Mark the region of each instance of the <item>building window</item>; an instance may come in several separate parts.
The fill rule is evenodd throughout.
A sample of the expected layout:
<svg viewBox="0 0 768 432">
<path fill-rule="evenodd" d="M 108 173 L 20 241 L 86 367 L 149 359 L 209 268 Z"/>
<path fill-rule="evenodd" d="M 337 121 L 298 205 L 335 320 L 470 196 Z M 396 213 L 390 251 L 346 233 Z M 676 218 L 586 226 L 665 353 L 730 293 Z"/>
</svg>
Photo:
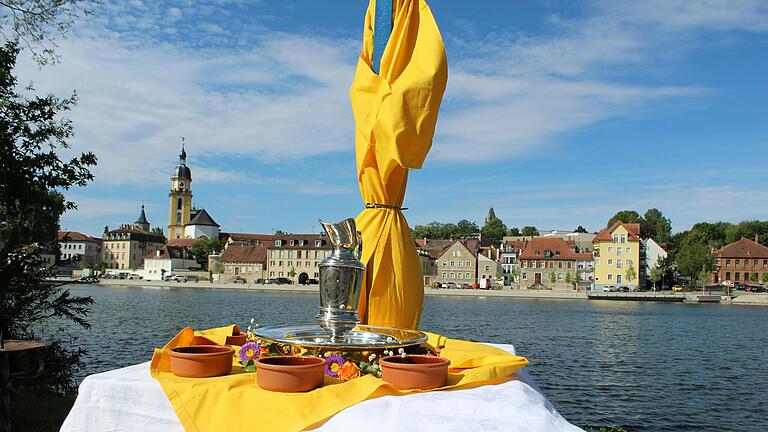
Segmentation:
<svg viewBox="0 0 768 432">
<path fill-rule="evenodd" d="M 447 267 L 448 266 L 448 262 L 447 261 L 443 261 L 442 263 L 444 267 Z"/>
<path fill-rule="evenodd" d="M 455 261 L 451 261 L 450 264 L 451 267 L 455 267 Z"/>
<path fill-rule="evenodd" d="M 763 265 L 762 263 L 763 268 L 764 268 L 768 267 L 768 260 L 763 260 Z"/>
<path fill-rule="evenodd" d="M 570 262 L 567 263 L 567 268 L 571 268 L 572 267 L 572 263 Z"/>
<path fill-rule="evenodd" d="M 522 275 L 522 279 L 525 280 L 527 280 L 527 273 L 523 273 Z"/>
<path fill-rule="evenodd" d="M 622 244 L 626 243 L 626 237 L 625 235 L 621 235 L 621 242 Z"/>
<path fill-rule="evenodd" d="M 283 276 L 283 272 L 281 271 L 279 271 L 278 274 L 279 277 L 282 277 Z"/>
<path fill-rule="evenodd" d="M 460 272 L 457 274 L 458 278 L 459 279 L 463 279 L 463 276 L 464 274 Z"/>
<path fill-rule="evenodd" d="M 275 241 L 275 246 L 282 246 L 282 240 L 278 239 L 276 240 Z"/>
<path fill-rule="evenodd" d="M 309 268 L 310 266 L 310 261 L 305 261 L 305 267 Z"/>
<path fill-rule="evenodd" d="M 626 251 L 628 254 L 631 253 L 631 247 L 626 247 Z"/>
<path fill-rule="evenodd" d="M 532 268 L 537 268 L 537 261 L 532 261 L 531 264 L 532 264 Z"/>
<path fill-rule="evenodd" d="M 618 248 L 617 249 L 617 255 L 620 256 L 622 255 L 622 248 L 620 247 Z"/>
<path fill-rule="evenodd" d="M 613 280 L 613 276 L 612 274 L 608 274 L 608 280 L 611 281 Z"/>
<path fill-rule="evenodd" d="M 562 261 L 558 261 L 558 268 L 562 268 L 563 267 L 562 263 L 563 265 Z"/>
<path fill-rule="evenodd" d="M 321 247 L 322 245 L 322 240 L 316 240 L 315 242 L 315 246 L 317 247 Z"/>
<path fill-rule="evenodd" d="M 298 267 L 302 267 L 302 261 L 297 261 L 296 266 Z"/>
<path fill-rule="evenodd" d="M 455 272 L 451 272 L 450 274 L 450 278 L 453 279 L 456 277 L 455 274 Z"/>
<path fill-rule="evenodd" d="M 466 267 L 471 267 L 471 263 L 470 261 L 466 261 Z"/>
<path fill-rule="evenodd" d="M 271 261 L 270 262 L 270 266 L 275 266 L 275 261 L 273 260 Z"/>
<path fill-rule="evenodd" d="M 735 277 L 733 278 L 737 281 L 741 280 L 740 279 L 740 272 L 735 272 Z"/>
<path fill-rule="evenodd" d="M 743 280 L 745 281 L 749 281 L 749 274 L 748 272 L 744 272 L 743 276 Z"/>
<path fill-rule="evenodd" d="M 471 277 L 470 278 L 470 273 L 466 273 L 466 279 L 470 279 Z"/>
<path fill-rule="evenodd" d="M 296 250 L 296 257 L 297 259 L 301 259 L 302 257 L 302 251 L 298 250 L 297 252 Z"/>
<path fill-rule="evenodd" d="M 613 247 L 608 247 L 608 253 L 613 253 Z"/>
<path fill-rule="evenodd" d="M 616 277 L 616 283 L 622 283 L 622 276 L 621 274 L 617 274 Z"/>
<path fill-rule="evenodd" d="M 558 273 L 557 275 L 557 279 L 558 281 L 562 281 L 563 280 L 563 276 L 562 273 Z"/>
<path fill-rule="evenodd" d="M 612 259 L 608 259 L 608 264 L 609 266 L 613 265 L 613 261 Z"/>
<path fill-rule="evenodd" d="M 447 278 L 447 272 L 442 272 L 442 276 L 443 278 Z"/>
<path fill-rule="evenodd" d="M 459 257 L 460 255 L 460 251 L 457 249 L 456 248 L 453 252 L 452 256 L 455 257 Z"/>
<path fill-rule="evenodd" d="M 730 268 L 731 267 L 731 263 L 730 259 L 726 259 L 728 260 L 725 260 L 725 266 L 726 268 Z"/>
<path fill-rule="evenodd" d="M 461 261 L 458 262 L 458 267 L 463 267 L 463 262 Z"/>
<path fill-rule="evenodd" d="M 486 272 L 490 271 L 490 266 L 488 265 L 485 266 L 485 270 Z"/>
<path fill-rule="evenodd" d="M 619 241 L 619 237 L 618 235 L 614 235 L 613 238 L 613 243 L 618 243 Z"/>
<path fill-rule="evenodd" d="M 291 245 L 289 246 L 294 246 L 295 244 L 295 240 L 291 239 L 289 243 Z"/>
<path fill-rule="evenodd" d="M 600 258 L 595 258 L 595 265 L 598 266 L 600 265 Z"/>
<path fill-rule="evenodd" d="M 283 266 L 283 261 L 279 261 L 279 266 L 283 267 L 281 266 Z"/>
<path fill-rule="evenodd" d="M 735 267 L 737 267 L 737 269 L 740 265 L 740 261 L 741 260 L 737 259 L 735 261 Z"/>
<path fill-rule="evenodd" d="M 725 280 L 730 280 L 731 278 L 731 274 L 730 272 L 726 272 L 725 275 Z"/>
<path fill-rule="evenodd" d="M 618 259 L 620 260 L 617 260 L 616 264 L 617 268 L 622 268 L 622 260 Z"/>
</svg>

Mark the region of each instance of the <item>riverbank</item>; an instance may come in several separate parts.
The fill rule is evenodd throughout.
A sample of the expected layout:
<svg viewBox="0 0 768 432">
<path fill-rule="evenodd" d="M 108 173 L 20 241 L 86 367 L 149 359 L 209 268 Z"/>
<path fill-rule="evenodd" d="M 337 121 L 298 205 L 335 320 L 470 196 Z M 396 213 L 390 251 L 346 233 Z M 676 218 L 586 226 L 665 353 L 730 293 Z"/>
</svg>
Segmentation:
<svg viewBox="0 0 768 432">
<path fill-rule="evenodd" d="M 236 284 L 231 283 L 191 282 L 156 281 L 117 279 L 104 279 L 99 282 L 100 286 L 142 287 L 166 289 L 183 288 L 189 288 L 291 293 L 312 293 L 317 294 L 319 287 L 315 285 Z M 460 289 L 436 289 L 425 286 L 424 291 L 426 296 L 448 297 L 483 298 L 497 297 L 508 298 L 559 300 L 589 300 L 587 292 L 516 289 L 490 290 Z M 600 300 L 602 296 L 610 296 L 612 301 L 670 301 L 661 297 L 680 296 L 678 300 L 682 302 L 688 293 L 657 292 L 659 293 L 592 293 L 593 300 Z M 741 293 L 729 300 L 720 301 L 724 304 L 763 306 L 768 306 L 768 293 Z"/>
<path fill-rule="evenodd" d="M 319 287 L 315 285 L 286 285 L 264 284 L 244 284 L 200 282 L 146 281 L 148 280 L 104 279 L 98 283 L 102 286 L 129 286 L 172 289 L 177 288 L 192 288 L 272 292 L 297 293 L 318 293 Z M 586 300 L 587 296 L 582 292 L 531 290 L 481 290 L 459 289 L 436 289 L 425 287 L 425 296 L 469 297 L 483 298 L 492 297 L 505 297 L 565 300 Z"/>
</svg>

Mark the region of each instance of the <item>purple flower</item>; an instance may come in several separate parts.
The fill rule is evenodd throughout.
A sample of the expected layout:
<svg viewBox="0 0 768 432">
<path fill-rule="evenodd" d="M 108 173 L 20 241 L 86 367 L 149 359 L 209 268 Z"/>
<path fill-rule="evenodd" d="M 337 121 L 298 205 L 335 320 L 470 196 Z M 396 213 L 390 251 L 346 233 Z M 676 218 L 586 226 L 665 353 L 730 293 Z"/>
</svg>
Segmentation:
<svg viewBox="0 0 768 432">
<path fill-rule="evenodd" d="M 345 362 L 341 355 L 337 354 L 332 354 L 326 358 L 325 373 L 327 375 L 338 379 L 339 374 L 339 370 Z"/>
<path fill-rule="evenodd" d="M 253 360 L 259 357 L 260 351 L 260 347 L 257 343 L 253 342 L 248 342 L 241 347 L 239 351 L 239 358 L 241 362 L 246 362 L 250 360 Z"/>
</svg>

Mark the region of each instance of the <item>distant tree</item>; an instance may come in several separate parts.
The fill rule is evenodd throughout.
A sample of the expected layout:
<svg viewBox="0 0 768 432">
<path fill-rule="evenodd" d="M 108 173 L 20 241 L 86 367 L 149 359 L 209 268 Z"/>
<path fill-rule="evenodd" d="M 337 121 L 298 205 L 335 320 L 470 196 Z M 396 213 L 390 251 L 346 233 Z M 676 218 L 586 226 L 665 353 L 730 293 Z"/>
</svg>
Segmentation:
<svg viewBox="0 0 768 432">
<path fill-rule="evenodd" d="M 506 233 L 507 233 L 508 229 L 501 219 L 497 218 L 493 218 L 485 224 L 481 230 L 484 240 L 490 243 L 494 244 L 498 244 L 502 240 Z"/>
<path fill-rule="evenodd" d="M 658 282 L 662 280 L 663 274 L 662 270 L 657 266 L 654 267 L 650 269 L 649 279 L 652 283 L 655 289 L 656 287 L 657 289 Z"/>
<path fill-rule="evenodd" d="M 276 230 L 274 234 L 277 235 L 286 235 L 288 234 L 284 231 L 280 230 Z"/>
<path fill-rule="evenodd" d="M 748 220 L 728 227 L 726 229 L 725 243 L 735 242 L 743 237 L 750 239 L 754 239 L 755 235 L 759 235 L 759 240 L 765 241 L 768 240 L 768 221 Z"/>
<path fill-rule="evenodd" d="M 557 281 L 557 277 L 555 273 L 554 272 L 550 272 L 549 277 L 551 283 L 554 287 L 554 285 Z"/>
<path fill-rule="evenodd" d="M 629 263 L 629 264 L 626 269 L 625 273 L 626 277 L 626 281 L 631 284 L 637 277 L 637 272 L 635 268 L 633 263 Z"/>
<path fill-rule="evenodd" d="M 574 231 L 574 233 L 586 233 L 588 232 L 583 226 L 579 225 Z"/>
<path fill-rule="evenodd" d="M 194 243 L 191 247 L 190 251 L 202 268 L 206 270 L 208 269 L 208 256 L 212 254 L 219 254 L 224 248 L 224 240 L 217 238 L 203 238 Z"/>
<path fill-rule="evenodd" d="M 426 225 L 417 225 L 411 230 L 413 238 L 418 239 L 426 238 L 429 239 L 457 239 L 475 236 L 481 231 L 476 224 L 467 220 L 460 220 L 457 224 L 449 223 L 444 223 L 433 221 Z"/>
<path fill-rule="evenodd" d="M 151 233 L 160 235 L 164 236 L 164 232 L 162 227 L 158 226 L 151 228 Z"/>
<path fill-rule="evenodd" d="M 753 273 L 750 274 L 750 281 L 752 281 L 757 282 L 759 279 L 758 273 L 753 272 Z"/>
<path fill-rule="evenodd" d="M 762 273 L 761 278 L 761 282 L 764 284 L 768 284 L 768 273 Z"/>
<path fill-rule="evenodd" d="M 662 212 L 655 208 L 653 208 L 646 211 L 641 222 L 641 236 L 644 238 L 651 238 L 658 242 L 665 243 L 669 241 L 671 237 L 671 221 L 667 218 L 663 216 Z"/>
<path fill-rule="evenodd" d="M 624 223 L 641 223 L 642 219 L 638 212 L 633 210 L 621 210 L 608 220 L 607 227 L 612 226 L 616 221 L 620 221 Z"/>
<path fill-rule="evenodd" d="M 715 266 L 715 260 L 709 246 L 703 243 L 697 242 L 687 242 L 679 249 L 676 259 L 677 265 L 682 273 L 690 277 L 693 284 L 695 285 L 701 273 L 711 271 Z"/>
<path fill-rule="evenodd" d="M 565 278 L 565 282 L 568 284 L 572 284 L 573 280 L 572 276 L 570 272 L 567 272 Z"/>
<path fill-rule="evenodd" d="M 510 285 L 512 285 L 512 283 L 517 283 L 519 274 L 519 269 L 515 267 L 512 267 L 509 273 L 510 279 L 511 277 L 511 281 Z M 768 275 L 768 273 L 765 274 Z M 518 287 L 519 285 L 519 283 L 518 283 Z"/>
<path fill-rule="evenodd" d="M 539 232 L 537 228 L 533 226 L 523 226 L 521 234 L 524 236 L 540 236 Z"/>
<path fill-rule="evenodd" d="M 288 276 L 292 278 L 296 276 L 297 273 L 294 267 L 291 267 L 289 271 L 288 272 Z"/>
<path fill-rule="evenodd" d="M 508 233 L 509 236 L 522 236 L 522 235 L 521 231 L 517 228 L 514 227 L 510 229 Z"/>
<path fill-rule="evenodd" d="M 223 273 L 225 272 L 225 268 L 224 264 L 220 262 L 216 262 L 215 268 L 215 272 L 219 274 Z"/>
</svg>

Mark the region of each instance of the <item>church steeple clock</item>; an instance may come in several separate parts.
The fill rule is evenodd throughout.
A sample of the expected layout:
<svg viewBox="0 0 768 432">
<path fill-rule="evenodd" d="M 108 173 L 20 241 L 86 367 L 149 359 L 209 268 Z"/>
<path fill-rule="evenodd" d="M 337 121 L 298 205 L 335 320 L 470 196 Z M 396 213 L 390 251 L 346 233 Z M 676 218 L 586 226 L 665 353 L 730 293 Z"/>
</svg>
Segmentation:
<svg viewBox="0 0 768 432">
<path fill-rule="evenodd" d="M 184 137 L 182 137 L 182 149 L 179 158 L 179 164 L 175 169 L 171 178 L 171 190 L 169 194 L 170 207 L 169 224 L 168 226 L 169 230 L 168 239 L 184 238 L 184 227 L 190 220 L 190 215 L 192 203 L 191 182 L 192 182 L 191 171 L 186 165 L 186 155 Z"/>
</svg>

